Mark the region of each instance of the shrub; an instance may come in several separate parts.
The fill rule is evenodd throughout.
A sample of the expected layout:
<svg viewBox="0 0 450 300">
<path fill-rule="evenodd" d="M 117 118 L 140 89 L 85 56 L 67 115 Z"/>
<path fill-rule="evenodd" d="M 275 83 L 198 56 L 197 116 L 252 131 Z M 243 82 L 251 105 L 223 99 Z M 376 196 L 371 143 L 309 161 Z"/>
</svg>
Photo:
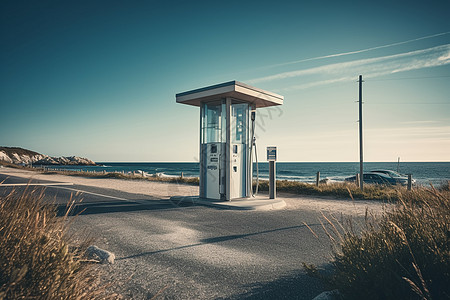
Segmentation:
<svg viewBox="0 0 450 300">
<path fill-rule="evenodd" d="M 55 208 L 43 203 L 43 191 L 27 189 L 22 193 L 12 192 L 5 196 L 0 196 L 0 299 L 91 299 L 100 296 L 103 289 L 99 287 L 97 278 L 88 264 L 81 262 L 87 244 L 75 246 L 71 244 L 71 240 L 67 232 L 67 217 L 57 217 Z"/>
<path fill-rule="evenodd" d="M 448 299 L 450 295 L 450 203 L 449 194 L 430 189 L 422 189 L 402 194 L 399 202 L 393 210 L 385 212 L 379 221 L 366 221 L 365 228 L 362 233 L 356 234 L 349 225 L 343 233 L 338 232 L 339 226 L 331 226 L 330 236 L 334 235 L 342 237 L 336 246 L 332 263 L 332 273 L 326 275 L 319 273 L 314 266 L 305 266 L 310 275 L 319 277 L 332 288 L 337 288 L 345 299 Z"/>
<path fill-rule="evenodd" d="M 396 201 L 398 198 L 398 194 L 406 191 L 406 187 L 396 186 L 365 185 L 363 193 L 354 183 L 344 182 L 340 182 L 316 185 L 302 182 L 283 180 L 277 180 L 277 192 L 283 192 L 306 195 L 329 196 L 340 198 L 348 198 L 349 191 L 352 193 L 354 198 L 361 199 L 377 200 Z M 262 191 L 268 191 L 269 187 L 269 184 L 267 180 L 260 180 L 259 189 Z"/>
</svg>

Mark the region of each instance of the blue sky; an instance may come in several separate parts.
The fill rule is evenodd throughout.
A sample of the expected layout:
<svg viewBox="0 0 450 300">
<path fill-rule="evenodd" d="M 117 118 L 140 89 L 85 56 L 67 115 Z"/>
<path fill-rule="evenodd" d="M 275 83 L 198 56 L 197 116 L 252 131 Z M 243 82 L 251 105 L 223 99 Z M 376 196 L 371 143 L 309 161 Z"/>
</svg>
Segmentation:
<svg viewBox="0 0 450 300">
<path fill-rule="evenodd" d="M 387 1 L 366 2 L 338 1 L 177 2 L 123 1 L 2 1 L 0 5 L 1 22 L 0 73 L 0 145 L 28 148 L 49 155 L 74 155 L 87 157 L 97 161 L 195 161 L 198 156 L 199 109 L 174 103 L 176 93 L 227 81 L 236 80 L 284 95 L 284 105 L 276 109 L 259 110 L 258 145 L 261 157 L 266 146 L 277 145 L 281 161 L 358 161 L 358 74 L 363 75 L 365 160 L 371 161 L 426 161 L 450 161 L 450 26 L 448 1 Z"/>
</svg>

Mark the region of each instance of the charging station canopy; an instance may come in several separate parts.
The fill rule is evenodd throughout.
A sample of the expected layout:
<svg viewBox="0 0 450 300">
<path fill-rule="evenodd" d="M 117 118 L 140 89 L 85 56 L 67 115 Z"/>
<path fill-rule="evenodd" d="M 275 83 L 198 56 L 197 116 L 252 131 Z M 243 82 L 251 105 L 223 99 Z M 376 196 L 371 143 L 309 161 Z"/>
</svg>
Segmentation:
<svg viewBox="0 0 450 300">
<path fill-rule="evenodd" d="M 222 98 L 230 98 L 237 99 L 241 101 L 251 103 L 253 107 L 258 108 L 268 107 L 283 104 L 284 97 L 280 95 L 257 88 L 250 86 L 238 81 L 232 81 L 223 83 L 202 88 L 176 94 L 176 102 L 200 107 L 202 102 L 207 102 Z"/>
</svg>

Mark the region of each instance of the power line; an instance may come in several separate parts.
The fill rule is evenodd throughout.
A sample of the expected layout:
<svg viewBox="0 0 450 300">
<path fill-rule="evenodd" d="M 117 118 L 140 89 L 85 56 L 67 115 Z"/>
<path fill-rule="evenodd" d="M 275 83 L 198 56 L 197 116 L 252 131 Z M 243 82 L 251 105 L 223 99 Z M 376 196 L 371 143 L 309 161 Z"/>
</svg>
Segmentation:
<svg viewBox="0 0 450 300">
<path fill-rule="evenodd" d="M 368 79 L 370 80 L 365 79 L 365 81 L 385 81 L 402 80 L 407 80 L 414 79 L 412 80 L 421 79 L 426 79 L 443 78 L 449 78 L 450 76 L 450 75 L 443 75 L 441 76 L 432 76 L 414 77 L 409 77 L 399 78 L 381 79 Z"/>
<path fill-rule="evenodd" d="M 369 105 L 394 105 L 392 104 L 399 105 L 450 105 L 450 101 L 449 103 L 440 102 L 442 103 L 432 103 L 422 102 L 418 103 L 412 102 L 406 102 L 402 103 L 396 102 L 387 102 L 375 103 L 371 102 L 373 103 L 369 103 Z"/>
</svg>

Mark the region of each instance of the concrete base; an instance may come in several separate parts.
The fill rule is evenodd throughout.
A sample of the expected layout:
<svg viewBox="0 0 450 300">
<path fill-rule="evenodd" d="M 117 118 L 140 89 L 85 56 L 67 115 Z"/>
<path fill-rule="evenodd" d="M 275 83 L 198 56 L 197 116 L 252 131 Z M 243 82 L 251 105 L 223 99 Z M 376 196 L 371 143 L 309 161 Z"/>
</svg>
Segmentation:
<svg viewBox="0 0 450 300">
<path fill-rule="evenodd" d="M 170 200 L 178 202 L 187 202 L 196 204 L 225 209 L 244 210 L 258 210 L 260 211 L 275 210 L 284 208 L 286 205 L 285 201 L 278 199 L 268 199 L 268 195 L 260 196 L 258 195 L 255 197 L 234 199 L 230 201 L 222 201 L 218 200 L 201 198 L 194 196 L 188 196 L 184 197 L 180 196 L 171 197 Z"/>
</svg>

